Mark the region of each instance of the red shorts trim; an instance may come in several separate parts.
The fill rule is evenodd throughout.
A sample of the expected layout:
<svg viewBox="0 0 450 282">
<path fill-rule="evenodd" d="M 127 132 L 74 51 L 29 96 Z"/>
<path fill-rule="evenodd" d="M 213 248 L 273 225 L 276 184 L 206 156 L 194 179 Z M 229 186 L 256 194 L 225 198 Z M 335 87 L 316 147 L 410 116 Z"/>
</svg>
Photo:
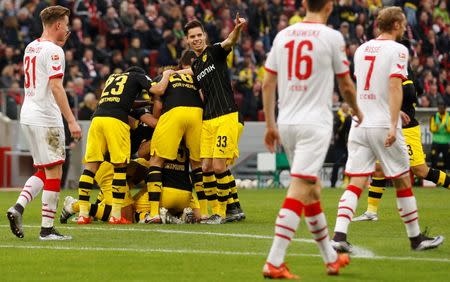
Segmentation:
<svg viewBox="0 0 450 282">
<path fill-rule="evenodd" d="M 367 177 L 371 175 L 372 175 L 373 171 L 372 172 L 362 173 L 350 173 L 346 171 L 344 171 L 345 175 L 346 175 L 350 177 Z"/>
<path fill-rule="evenodd" d="M 346 72 L 336 74 L 337 77 L 343 77 L 347 75 L 348 74 L 350 74 L 350 71 L 346 71 Z"/>
<path fill-rule="evenodd" d="M 48 77 L 50 78 L 48 79 L 61 78 L 65 75 L 62 73 L 58 73 L 60 74 L 56 74 Z"/>
<path fill-rule="evenodd" d="M 267 72 L 277 75 L 277 71 L 271 69 L 267 67 L 264 67 Z"/>
<path fill-rule="evenodd" d="M 43 168 L 52 167 L 57 165 L 62 164 L 66 161 L 64 160 L 60 160 L 52 163 L 39 165 L 34 164 L 32 165 L 36 168 Z"/>
<path fill-rule="evenodd" d="M 407 78 L 401 74 L 392 74 L 388 77 L 393 78 L 398 78 L 402 79 L 402 81 L 408 80 L 407 79 Z"/>
<path fill-rule="evenodd" d="M 313 182 L 317 181 L 317 177 L 315 176 L 308 175 L 296 174 L 291 174 L 291 177 L 293 177 L 301 179 L 315 181 Z"/>
<path fill-rule="evenodd" d="M 385 176 L 385 179 L 393 179 L 398 178 L 402 176 L 407 173 L 409 173 L 410 170 L 409 169 L 399 174 L 392 176 Z"/>
</svg>

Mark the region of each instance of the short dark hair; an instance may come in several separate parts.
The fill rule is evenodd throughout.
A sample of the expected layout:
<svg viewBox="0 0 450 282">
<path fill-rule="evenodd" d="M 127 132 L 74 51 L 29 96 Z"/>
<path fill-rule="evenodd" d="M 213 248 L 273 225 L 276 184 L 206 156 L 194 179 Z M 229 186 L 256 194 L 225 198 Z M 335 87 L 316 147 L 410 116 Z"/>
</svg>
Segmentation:
<svg viewBox="0 0 450 282">
<path fill-rule="evenodd" d="M 62 19 L 66 16 L 68 16 L 69 18 L 70 13 L 69 9 L 62 6 L 51 6 L 46 8 L 40 12 L 40 17 L 42 22 L 44 26 L 50 25 L 57 21 Z"/>
<path fill-rule="evenodd" d="M 314 12 L 320 12 L 327 3 L 331 1 L 332 0 L 307 0 L 307 3 L 309 11 Z"/>
<path fill-rule="evenodd" d="M 195 28 L 200 27 L 204 32 L 204 28 L 201 22 L 197 20 L 191 20 L 193 21 L 189 21 L 184 27 L 184 32 L 187 37 L 187 35 L 189 30 Z"/>
<path fill-rule="evenodd" d="M 394 28 L 394 24 L 397 22 L 401 22 L 404 20 L 404 16 L 403 11 L 400 7 L 393 6 L 391 7 L 385 8 L 380 11 L 377 18 L 378 28 L 381 32 L 389 32 L 393 30 Z"/>
<path fill-rule="evenodd" d="M 179 65 L 178 66 L 181 70 L 182 66 L 188 65 L 191 65 L 193 58 L 194 60 L 196 56 L 194 51 L 190 50 L 187 50 L 183 52 L 179 61 Z"/>
<path fill-rule="evenodd" d="M 135 72 L 139 73 L 146 74 L 144 70 L 140 67 L 136 66 L 132 66 L 128 68 L 124 71 L 127 72 Z"/>
</svg>

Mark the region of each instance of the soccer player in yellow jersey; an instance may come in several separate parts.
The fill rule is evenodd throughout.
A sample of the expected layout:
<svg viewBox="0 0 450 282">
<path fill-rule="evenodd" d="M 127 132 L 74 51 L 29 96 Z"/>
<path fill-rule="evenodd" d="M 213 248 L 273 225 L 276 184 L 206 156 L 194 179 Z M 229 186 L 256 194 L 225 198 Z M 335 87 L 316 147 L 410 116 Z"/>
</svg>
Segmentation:
<svg viewBox="0 0 450 282">
<path fill-rule="evenodd" d="M 188 43 L 197 56 L 191 67 L 191 71 L 200 86 L 204 99 L 203 124 L 201 136 L 201 151 L 204 191 L 212 207 L 213 214 L 205 223 L 212 224 L 221 224 L 226 215 L 226 206 L 232 180 L 229 176 L 227 161 L 234 158 L 238 148 L 238 109 L 234 99 L 227 64 L 227 56 L 239 38 L 241 31 L 246 24 L 246 20 L 237 14 L 234 29 L 224 41 L 210 46 L 206 45 L 206 34 L 202 25 L 198 20 L 189 21 L 184 28 Z"/>
<path fill-rule="evenodd" d="M 169 76 L 174 72 L 170 70 L 163 72 L 163 78 L 158 84 L 151 86 L 151 79 L 145 75 L 145 71 L 138 67 L 131 67 L 123 73 L 111 75 L 106 82 L 98 107 L 95 113 L 88 133 L 86 149 L 86 153 L 84 158 L 85 168 L 80 178 L 79 187 L 80 213 L 78 220 L 78 224 L 86 224 L 90 223 L 89 211 L 89 200 L 95 176 L 101 162 L 103 162 L 105 153 L 109 151 L 110 157 L 110 161 L 114 166 L 114 175 L 112 184 L 113 196 L 111 216 L 109 220 L 110 224 L 119 224 L 127 222 L 121 216 L 121 210 L 127 189 L 126 184 L 126 168 L 130 158 L 130 135 L 128 121 L 128 116 L 133 103 L 137 96 L 141 94 L 142 90 L 146 90 L 156 95 L 161 95 L 168 82 Z"/>
<path fill-rule="evenodd" d="M 160 223 L 161 219 L 159 215 L 159 207 L 162 185 L 162 168 L 166 160 L 175 160 L 177 157 L 177 153 L 181 140 L 184 138 L 186 146 L 189 150 L 195 189 L 201 203 L 202 210 L 202 214 L 207 215 L 207 207 L 206 198 L 203 191 L 202 175 L 200 155 L 200 142 L 202 130 L 202 125 L 203 103 L 200 95 L 199 88 L 194 79 L 190 74 L 183 74 L 175 73 L 170 76 L 168 84 L 164 94 L 161 98 L 163 103 L 162 110 L 162 114 L 155 129 L 150 148 L 150 167 L 148 176 L 146 181 L 147 185 L 150 204 L 150 218 L 147 223 Z M 195 56 L 194 51 L 185 51 L 180 60 L 180 68 L 189 68 L 191 63 Z"/>
</svg>

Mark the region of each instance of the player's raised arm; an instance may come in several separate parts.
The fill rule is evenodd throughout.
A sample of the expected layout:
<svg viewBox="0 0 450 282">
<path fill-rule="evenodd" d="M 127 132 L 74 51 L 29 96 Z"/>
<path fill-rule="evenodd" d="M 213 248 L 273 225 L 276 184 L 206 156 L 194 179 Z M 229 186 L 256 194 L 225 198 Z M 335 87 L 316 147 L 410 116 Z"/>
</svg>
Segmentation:
<svg viewBox="0 0 450 282">
<path fill-rule="evenodd" d="M 76 120 L 70 108 L 64 87 L 63 88 L 62 78 L 54 78 L 49 81 L 51 91 L 55 98 L 55 100 L 62 113 L 64 117 L 68 123 L 69 129 L 73 138 L 78 139 L 81 137 L 81 129 Z"/>
<path fill-rule="evenodd" d="M 150 90 L 149 91 L 153 94 L 159 96 L 163 95 L 168 85 L 169 79 L 172 74 L 176 72 L 173 70 L 167 70 L 163 72 L 162 79 L 157 83 L 151 86 Z"/>
<path fill-rule="evenodd" d="M 235 22 L 235 26 L 233 30 L 228 36 L 225 40 L 220 43 L 221 47 L 225 49 L 226 50 L 230 50 L 236 43 L 240 36 L 241 31 L 242 29 L 246 24 L 246 20 L 245 18 L 241 18 L 239 17 L 239 13 L 237 13 L 236 16 Z"/>
<path fill-rule="evenodd" d="M 363 119 L 363 115 L 359 108 L 357 104 L 356 97 L 356 92 L 354 84 L 352 80 L 351 79 L 349 74 L 346 74 L 342 76 L 337 76 L 338 87 L 339 87 L 340 92 L 344 99 L 349 105 L 352 109 L 352 116 L 356 116 L 358 125 L 362 123 Z"/>
<path fill-rule="evenodd" d="M 273 153 L 275 151 L 277 144 L 280 144 L 280 138 L 277 127 L 275 119 L 275 92 L 277 84 L 277 75 L 270 72 L 266 72 L 264 77 L 262 90 L 263 98 L 264 111 L 266 122 L 265 144 L 269 151 Z"/>
</svg>

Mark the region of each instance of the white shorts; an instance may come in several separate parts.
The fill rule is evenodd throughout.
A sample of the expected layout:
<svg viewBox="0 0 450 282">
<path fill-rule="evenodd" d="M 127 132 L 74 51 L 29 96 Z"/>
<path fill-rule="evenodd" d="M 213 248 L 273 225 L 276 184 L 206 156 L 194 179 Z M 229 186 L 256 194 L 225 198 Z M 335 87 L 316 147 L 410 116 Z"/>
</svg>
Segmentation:
<svg viewBox="0 0 450 282">
<path fill-rule="evenodd" d="M 394 144 L 390 147 L 384 147 L 384 143 L 389 131 L 389 128 L 368 128 L 352 127 L 349 134 L 348 145 L 348 159 L 346 164 L 345 173 L 350 176 L 369 176 L 374 172 L 376 159 L 379 160 L 386 178 L 397 178 L 408 172 L 410 167 L 409 163 L 409 159 L 404 138 L 401 129 L 397 129 L 396 140 Z"/>
<path fill-rule="evenodd" d="M 30 145 L 30 151 L 33 158 L 34 167 L 39 168 L 51 167 L 55 165 L 64 163 L 65 157 L 65 136 L 63 127 L 44 127 L 21 124 L 22 129 Z"/>
<path fill-rule="evenodd" d="M 319 174 L 324 162 L 329 146 L 332 132 L 332 128 L 328 127 L 322 127 L 314 125 L 278 125 L 282 143 L 291 167 L 291 176 L 307 180 L 317 181 Z"/>
</svg>

